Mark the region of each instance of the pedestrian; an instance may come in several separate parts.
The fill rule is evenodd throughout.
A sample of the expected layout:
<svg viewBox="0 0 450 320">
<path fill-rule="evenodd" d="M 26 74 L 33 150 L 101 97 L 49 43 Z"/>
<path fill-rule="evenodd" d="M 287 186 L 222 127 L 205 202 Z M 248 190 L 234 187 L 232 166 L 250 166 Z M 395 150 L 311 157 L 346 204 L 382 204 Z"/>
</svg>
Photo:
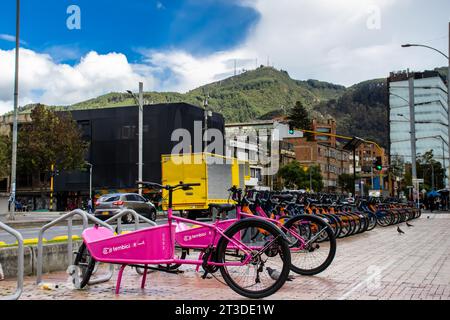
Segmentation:
<svg viewBox="0 0 450 320">
<path fill-rule="evenodd" d="M 93 199 L 89 199 L 88 202 L 87 206 L 88 208 L 88 213 L 91 214 L 93 213 L 92 200 Z"/>
<path fill-rule="evenodd" d="M 427 196 L 425 194 L 424 197 L 424 205 L 427 210 L 429 210 L 429 201 Z"/>
</svg>

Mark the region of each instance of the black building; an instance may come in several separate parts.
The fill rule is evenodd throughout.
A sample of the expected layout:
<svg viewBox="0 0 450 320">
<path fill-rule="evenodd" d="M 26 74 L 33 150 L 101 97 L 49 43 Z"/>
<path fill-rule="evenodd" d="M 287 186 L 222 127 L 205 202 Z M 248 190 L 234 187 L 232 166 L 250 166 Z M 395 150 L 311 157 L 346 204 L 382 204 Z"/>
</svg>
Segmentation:
<svg viewBox="0 0 450 320">
<path fill-rule="evenodd" d="M 89 142 L 89 150 L 85 160 L 93 165 L 93 189 L 95 193 L 104 190 L 112 191 L 136 189 L 136 182 L 138 178 L 138 106 L 132 106 L 71 111 L 73 119 L 78 123 L 83 133 L 83 138 Z M 185 103 L 173 103 L 171 104 L 162 104 L 148 105 L 144 107 L 143 160 L 143 179 L 147 181 L 161 182 L 161 155 L 170 153 L 178 141 L 171 141 L 173 131 L 177 129 L 186 129 L 192 137 L 192 145 L 194 149 L 194 122 L 200 122 L 203 128 L 205 116 L 205 109 Z M 89 171 L 82 172 L 60 173 L 55 179 L 55 190 L 58 210 L 65 210 L 68 202 L 76 202 L 78 206 L 81 198 L 85 199 L 89 197 Z M 208 128 L 217 129 L 224 133 L 224 117 L 216 112 L 208 117 Z M 202 150 L 191 150 L 196 153 Z"/>
</svg>

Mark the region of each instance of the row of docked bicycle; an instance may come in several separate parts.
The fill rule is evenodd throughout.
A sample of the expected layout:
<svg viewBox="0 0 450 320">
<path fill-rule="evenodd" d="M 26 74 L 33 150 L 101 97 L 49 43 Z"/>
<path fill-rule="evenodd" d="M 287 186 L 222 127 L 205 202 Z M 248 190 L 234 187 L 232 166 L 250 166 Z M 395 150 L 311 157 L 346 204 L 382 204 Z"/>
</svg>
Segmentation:
<svg viewBox="0 0 450 320">
<path fill-rule="evenodd" d="M 399 224 L 421 217 L 421 210 L 417 209 L 413 203 L 402 203 L 396 199 L 364 198 L 360 198 L 350 204 L 344 196 L 325 194 L 307 194 L 293 191 L 287 192 L 273 192 L 248 190 L 246 196 L 249 200 L 250 205 L 255 207 L 255 203 L 259 204 L 265 212 L 270 212 L 271 217 L 285 217 L 287 218 L 305 214 L 318 216 L 326 220 L 332 228 L 337 238 L 342 238 L 373 230 L 377 225 L 384 227 Z"/>
<path fill-rule="evenodd" d="M 119 293 L 124 269 L 128 266 L 143 270 L 141 288 L 145 287 L 147 274 L 150 270 L 164 272 L 184 272 L 179 268 L 184 265 L 195 265 L 198 271 L 203 270 L 203 279 L 209 275 L 226 284 L 237 293 L 247 298 L 264 298 L 278 291 L 290 277 L 290 271 L 305 276 L 318 275 L 330 266 L 335 256 L 337 237 L 344 237 L 373 229 L 377 224 L 384 225 L 418 217 L 417 212 L 408 207 L 391 210 L 377 205 L 378 211 L 373 212 L 369 204 L 361 200 L 357 206 L 342 202 L 338 197 L 318 195 L 307 195 L 295 192 L 281 193 L 246 191 L 233 187 L 229 191 L 235 204 L 212 204 L 210 210 L 214 212 L 212 223 L 195 221 L 173 215 L 172 202 L 172 193 L 178 190 L 194 192 L 199 183 L 183 184 L 172 186 L 148 182 L 138 182 L 145 187 L 158 190 L 168 190 L 168 223 L 117 236 L 110 229 L 97 226 L 85 230 L 82 235 L 84 243 L 76 254 L 75 263 L 71 273 L 74 281 L 82 288 L 89 284 L 97 263 L 117 264 L 121 266 L 117 279 L 116 293 Z M 227 215 L 234 211 L 236 216 Z M 195 251 L 199 256 L 192 256 Z"/>
</svg>

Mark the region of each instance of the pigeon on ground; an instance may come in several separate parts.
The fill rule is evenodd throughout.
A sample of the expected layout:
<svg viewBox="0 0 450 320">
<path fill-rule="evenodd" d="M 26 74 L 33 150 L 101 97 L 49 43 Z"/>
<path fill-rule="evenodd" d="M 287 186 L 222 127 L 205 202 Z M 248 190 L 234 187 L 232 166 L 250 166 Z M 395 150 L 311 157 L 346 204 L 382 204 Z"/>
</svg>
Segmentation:
<svg viewBox="0 0 450 320">
<path fill-rule="evenodd" d="M 405 232 L 403 232 L 400 228 L 399 226 L 397 229 L 397 230 L 399 234 L 405 234 Z"/>
<path fill-rule="evenodd" d="M 406 221 L 406 225 L 409 227 L 414 227 L 414 225 L 410 224 L 407 222 Z"/>
<path fill-rule="evenodd" d="M 280 276 L 280 272 L 276 270 L 269 267 L 266 268 L 266 269 L 270 277 L 274 280 L 278 280 Z M 289 275 L 287 279 L 287 281 L 293 281 L 295 278 L 291 275 Z"/>
</svg>

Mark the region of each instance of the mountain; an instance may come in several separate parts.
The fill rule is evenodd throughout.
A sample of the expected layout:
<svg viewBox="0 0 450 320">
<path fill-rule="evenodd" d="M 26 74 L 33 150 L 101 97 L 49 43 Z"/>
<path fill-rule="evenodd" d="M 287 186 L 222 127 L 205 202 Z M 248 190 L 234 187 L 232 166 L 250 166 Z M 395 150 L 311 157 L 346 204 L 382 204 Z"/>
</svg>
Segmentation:
<svg viewBox="0 0 450 320">
<path fill-rule="evenodd" d="M 239 122 L 268 119 L 286 116 L 297 101 L 301 101 L 310 113 L 311 117 L 322 120 L 332 117 L 336 119 L 339 133 L 373 139 L 385 146 L 387 145 L 387 128 L 388 122 L 386 85 L 384 80 L 373 80 L 364 82 L 348 88 L 343 86 L 316 80 L 309 80 L 303 81 L 292 79 L 286 71 L 262 66 L 254 70 L 247 71 L 235 76 L 200 87 L 186 93 L 166 92 L 144 92 L 145 104 L 175 102 L 185 102 L 202 106 L 207 96 L 209 108 L 224 115 L 227 122 Z M 74 110 L 120 106 L 127 106 L 137 104 L 128 93 L 110 93 L 105 95 L 69 106 L 57 106 L 55 110 Z M 23 113 L 29 110 L 32 106 L 22 108 Z"/>
<path fill-rule="evenodd" d="M 270 117 L 274 110 L 281 114 L 286 114 L 296 101 L 301 100 L 308 109 L 314 113 L 313 106 L 321 102 L 340 97 L 345 92 L 346 87 L 316 80 L 299 81 L 292 79 L 286 71 L 279 71 L 273 68 L 260 66 L 257 70 L 247 71 L 235 76 L 197 88 L 184 94 L 172 92 L 144 92 L 144 100 L 149 103 L 185 102 L 202 106 L 208 96 L 208 106 L 214 111 L 222 113 L 228 122 L 240 122 Z M 110 93 L 99 97 L 58 109 L 83 109 L 132 105 L 136 103 L 128 93 Z"/>
<path fill-rule="evenodd" d="M 296 101 L 302 101 L 307 108 L 312 111 L 314 105 L 323 101 L 338 97 L 345 91 L 345 87 L 315 80 L 301 81 L 292 79 L 286 71 L 279 71 L 270 67 L 261 67 L 255 70 L 249 71 L 233 77 L 197 88 L 187 93 L 188 96 L 193 98 L 197 101 L 203 101 L 205 96 L 209 95 L 209 106 L 215 111 L 222 113 L 229 122 L 239 122 L 258 119 L 276 110 L 285 114 L 295 105 Z"/>
<path fill-rule="evenodd" d="M 378 79 L 363 82 L 348 88 L 342 96 L 337 99 L 331 99 L 316 105 L 315 110 L 326 117 L 331 117 L 335 119 L 337 123 L 339 133 L 350 136 L 357 136 L 366 139 L 378 142 L 382 147 L 387 147 L 388 143 L 389 116 L 388 111 L 388 92 L 386 79 Z"/>
</svg>

